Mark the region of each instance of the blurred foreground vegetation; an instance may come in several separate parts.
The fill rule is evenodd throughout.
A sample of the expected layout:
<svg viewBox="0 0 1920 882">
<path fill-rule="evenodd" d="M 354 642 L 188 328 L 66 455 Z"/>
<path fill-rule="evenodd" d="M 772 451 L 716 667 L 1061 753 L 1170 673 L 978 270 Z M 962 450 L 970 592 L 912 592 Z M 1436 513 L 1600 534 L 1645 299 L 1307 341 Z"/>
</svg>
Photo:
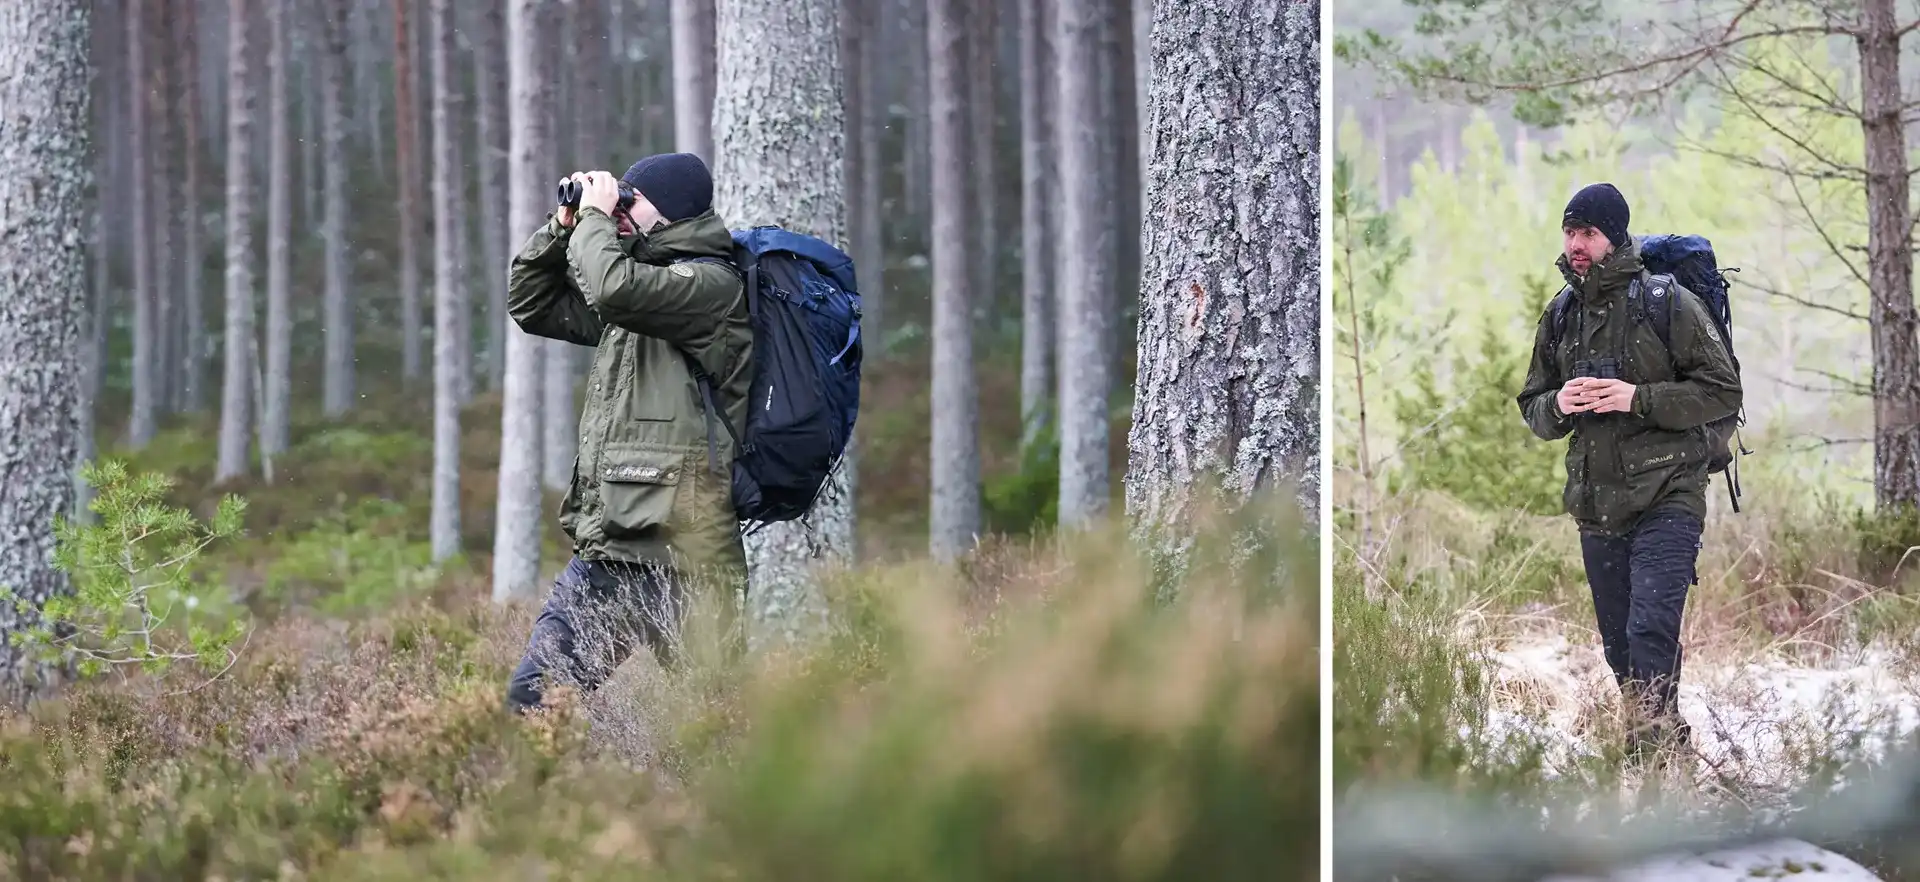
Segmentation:
<svg viewBox="0 0 1920 882">
<path fill-rule="evenodd" d="M 1205 557 L 1168 602 L 1118 526 L 1067 539 L 1023 531 L 1049 477 L 1044 452 L 1002 460 L 993 485 L 1005 531 L 959 568 L 944 569 L 895 555 L 826 576 L 833 628 L 822 640 L 730 667 L 704 651 L 685 670 L 663 673 L 643 650 L 597 695 L 561 694 L 551 712 L 520 720 L 502 710 L 505 678 L 520 654 L 535 607 L 491 605 L 481 555 L 433 568 L 425 552 L 430 451 L 405 402 L 373 403 L 344 424 L 296 423 L 293 449 L 276 463 L 279 483 L 211 484 L 206 427 L 180 426 L 102 480 L 102 501 L 158 475 L 137 508 L 206 524 L 229 492 L 245 500 L 240 533 L 213 538 L 185 567 L 179 585 L 203 600 L 175 623 L 237 629 L 227 656 L 105 671 L 0 722 L 0 879 L 271 878 L 1063 879 L 1278 879 L 1318 875 L 1317 561 L 1309 538 L 1232 567 Z M 468 414 L 466 548 L 488 547 L 498 420 L 484 400 Z M 884 482 L 863 500 L 863 543 L 881 550 L 914 513 L 888 508 Z M 926 444 L 881 417 L 869 426 L 909 440 L 865 448 L 863 467 L 883 469 Z M 548 527 L 548 571 L 564 562 L 558 530 Z M 75 535 L 100 539 L 112 516 Z"/>
</svg>

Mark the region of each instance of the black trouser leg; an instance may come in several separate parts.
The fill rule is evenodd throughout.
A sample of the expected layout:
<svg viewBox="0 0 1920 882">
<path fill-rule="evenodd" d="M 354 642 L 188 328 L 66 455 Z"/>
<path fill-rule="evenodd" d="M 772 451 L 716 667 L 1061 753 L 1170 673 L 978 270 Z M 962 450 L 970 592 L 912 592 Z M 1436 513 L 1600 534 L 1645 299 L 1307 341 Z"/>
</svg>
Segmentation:
<svg viewBox="0 0 1920 882">
<path fill-rule="evenodd" d="M 573 559 L 557 579 L 533 627 L 525 655 L 509 679 L 508 706 L 522 711 L 539 705 L 547 686 L 564 683 L 590 693 L 608 680 L 639 642 L 648 642 L 663 665 L 672 665 L 682 606 L 678 583 L 671 571 L 656 566 Z"/>
<path fill-rule="evenodd" d="M 1627 628 L 1630 678 L 1645 685 L 1650 713 L 1663 718 L 1677 713 L 1678 681 L 1682 651 L 1679 640 L 1683 613 L 1689 588 L 1694 582 L 1703 523 L 1689 514 L 1677 511 L 1656 513 L 1640 524 L 1635 533 L 1632 552 L 1633 591 Z"/>
<path fill-rule="evenodd" d="M 1647 718 L 1663 718 L 1677 713 L 1678 681 L 1682 652 L 1679 640 L 1686 595 L 1695 578 L 1702 522 L 1683 511 L 1659 511 L 1647 517 L 1626 537 L 1582 536 L 1583 553 L 1605 656 L 1624 694 Z"/>
<path fill-rule="evenodd" d="M 1630 658 L 1627 631 L 1632 591 L 1631 552 L 1631 538 L 1582 534 L 1583 559 L 1595 609 L 1598 629 L 1604 656 L 1619 686 L 1624 689 L 1628 681 Z"/>
</svg>

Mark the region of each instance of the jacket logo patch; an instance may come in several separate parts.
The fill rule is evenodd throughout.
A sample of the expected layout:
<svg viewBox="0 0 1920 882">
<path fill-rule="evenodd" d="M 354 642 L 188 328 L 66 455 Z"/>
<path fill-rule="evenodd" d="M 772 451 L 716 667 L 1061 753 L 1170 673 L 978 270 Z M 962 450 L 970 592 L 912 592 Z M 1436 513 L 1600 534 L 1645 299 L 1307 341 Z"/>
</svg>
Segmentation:
<svg viewBox="0 0 1920 882">
<path fill-rule="evenodd" d="M 693 276 L 694 272 L 692 268 L 684 264 L 673 264 L 668 267 L 668 271 L 675 275 L 689 278 Z"/>
<path fill-rule="evenodd" d="M 1670 453 L 1663 456 L 1651 458 L 1644 460 L 1641 464 L 1642 468 L 1661 464 L 1674 460 L 1678 454 Z"/>
<path fill-rule="evenodd" d="M 605 471 L 606 480 L 658 483 L 672 480 L 676 476 L 672 470 L 666 470 L 652 466 L 627 465 L 623 466 L 608 466 Z"/>
<path fill-rule="evenodd" d="M 1717 343 L 1721 342 L 1721 338 L 1713 324 L 1710 322 L 1705 325 L 1705 332 L 1713 341 Z"/>
</svg>

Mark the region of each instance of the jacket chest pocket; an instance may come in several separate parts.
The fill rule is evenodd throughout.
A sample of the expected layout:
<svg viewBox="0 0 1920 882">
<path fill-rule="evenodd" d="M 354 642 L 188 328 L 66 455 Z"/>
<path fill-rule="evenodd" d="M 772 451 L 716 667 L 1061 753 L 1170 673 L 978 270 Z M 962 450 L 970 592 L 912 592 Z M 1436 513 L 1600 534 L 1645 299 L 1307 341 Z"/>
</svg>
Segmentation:
<svg viewBox="0 0 1920 882">
<path fill-rule="evenodd" d="M 623 356 L 613 367 L 614 399 L 612 403 L 616 413 L 627 420 L 653 422 L 666 422 L 674 420 L 680 412 L 677 396 L 682 386 L 672 364 L 663 360 L 667 345 L 638 335 L 626 333 L 622 342 Z"/>
<path fill-rule="evenodd" d="M 597 476 L 602 504 L 602 531 L 606 538 L 617 540 L 659 535 L 671 527 L 683 481 L 688 480 L 683 455 L 675 452 L 613 448 L 604 452 Z"/>
</svg>

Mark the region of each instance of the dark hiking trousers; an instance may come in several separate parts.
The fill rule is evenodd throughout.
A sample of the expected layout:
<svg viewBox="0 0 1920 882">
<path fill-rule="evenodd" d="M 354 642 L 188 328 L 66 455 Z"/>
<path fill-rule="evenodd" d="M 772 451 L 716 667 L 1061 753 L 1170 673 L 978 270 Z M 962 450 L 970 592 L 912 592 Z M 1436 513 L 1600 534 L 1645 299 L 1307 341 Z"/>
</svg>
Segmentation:
<svg viewBox="0 0 1920 882">
<path fill-rule="evenodd" d="M 1677 716 L 1678 681 L 1682 658 L 1680 642 L 1681 621 L 1689 587 L 1696 582 L 1696 564 L 1701 545 L 1703 522 L 1689 513 L 1669 508 L 1650 513 L 1625 536 L 1582 535 L 1583 557 L 1595 607 L 1604 655 L 1627 699 L 1637 702 L 1643 720 L 1666 720 Z"/>
<path fill-rule="evenodd" d="M 564 683 L 588 694 L 607 681 L 641 641 L 649 645 L 663 667 L 672 667 L 685 598 L 682 582 L 671 569 L 657 565 L 574 559 L 561 573 L 534 624 L 525 655 L 511 676 L 507 698 L 509 707 L 520 712 L 539 705 L 546 688 Z"/>
</svg>

